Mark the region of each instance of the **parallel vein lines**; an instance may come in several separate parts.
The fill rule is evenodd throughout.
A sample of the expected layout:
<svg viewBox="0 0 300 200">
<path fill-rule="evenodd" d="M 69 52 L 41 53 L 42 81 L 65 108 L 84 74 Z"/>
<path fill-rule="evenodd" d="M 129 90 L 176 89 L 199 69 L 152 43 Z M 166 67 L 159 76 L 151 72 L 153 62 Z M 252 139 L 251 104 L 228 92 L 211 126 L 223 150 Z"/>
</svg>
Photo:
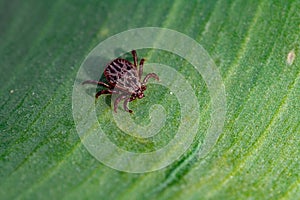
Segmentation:
<svg viewBox="0 0 300 200">
<path fill-rule="evenodd" d="M 273 116 L 265 129 L 260 135 L 255 142 L 251 150 L 244 155 L 245 159 L 242 160 L 238 165 L 231 173 L 227 175 L 219 185 L 218 189 L 217 189 L 213 192 L 215 193 L 216 192 L 229 181 L 231 180 L 231 176 L 232 177 L 240 171 L 241 171 L 241 169 L 245 167 L 246 163 L 250 161 L 248 160 L 251 160 L 251 156 L 256 153 L 256 152 L 263 144 L 267 135 L 268 134 L 265 133 L 270 132 L 271 127 L 275 124 L 276 121 L 279 117 L 282 112 L 284 112 L 285 107 L 287 99 L 288 99 L 289 95 L 293 90 L 300 76 L 300 72 L 299 71 L 296 78 L 291 84 L 286 95 L 285 96 L 282 100 L 277 110 Z"/>
<path fill-rule="evenodd" d="M 236 60 L 232 63 L 230 68 L 229 69 L 226 73 L 223 79 L 224 82 L 232 75 L 235 69 L 239 66 L 239 62 L 242 60 L 244 55 L 245 55 L 249 42 L 251 38 L 251 35 L 254 29 L 255 29 L 255 25 L 257 24 L 257 20 L 258 20 L 262 12 L 262 4 L 260 1 L 260 4 L 259 4 L 255 14 L 250 25 L 248 29 L 248 31 L 242 43 L 241 44 L 240 50 L 237 53 Z"/>
</svg>

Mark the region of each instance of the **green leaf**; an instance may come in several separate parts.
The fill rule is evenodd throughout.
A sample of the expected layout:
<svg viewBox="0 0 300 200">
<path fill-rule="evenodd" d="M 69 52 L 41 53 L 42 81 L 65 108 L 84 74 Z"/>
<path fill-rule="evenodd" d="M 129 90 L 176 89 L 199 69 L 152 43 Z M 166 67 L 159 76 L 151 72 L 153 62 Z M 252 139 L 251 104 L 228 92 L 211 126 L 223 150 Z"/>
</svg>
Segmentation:
<svg viewBox="0 0 300 200">
<path fill-rule="evenodd" d="M 0 95 L 0 199 L 300 199 L 300 193 L 300 100 L 300 43 L 299 39 L 300 27 L 300 0 L 276 1 L 244 1 L 240 0 L 196 1 L 157 1 L 136 0 L 122 1 L 40 1 L 0 1 L 0 56 L 1 64 Z M 138 55 L 152 61 L 168 64 L 181 73 L 193 87 L 200 106 L 200 127 L 196 137 L 187 152 L 169 166 L 158 171 L 136 174 L 117 171 L 101 163 L 89 153 L 78 136 L 72 114 L 72 91 L 77 72 L 89 52 L 100 42 L 120 32 L 139 27 L 162 27 L 172 29 L 187 35 L 201 44 L 214 60 L 223 80 L 226 90 L 227 111 L 225 123 L 222 134 L 206 157 L 198 159 L 197 154 L 209 123 L 211 111 L 209 92 L 202 77 L 197 75 L 191 65 L 178 57 L 164 51 L 140 50 Z M 149 124 L 148 110 L 155 104 L 161 104 L 167 111 L 166 125 L 154 140 L 135 140 L 118 130 L 111 115 L 110 97 L 103 97 L 96 104 L 98 120 L 103 126 L 110 140 L 120 147 L 129 151 L 140 152 L 152 151 L 165 145 L 174 137 L 180 118 L 180 105 L 168 89 L 150 84 L 145 98 L 128 105 L 137 112 L 131 118 L 142 126 Z M 103 113 L 101 105 L 107 107 Z"/>
</svg>

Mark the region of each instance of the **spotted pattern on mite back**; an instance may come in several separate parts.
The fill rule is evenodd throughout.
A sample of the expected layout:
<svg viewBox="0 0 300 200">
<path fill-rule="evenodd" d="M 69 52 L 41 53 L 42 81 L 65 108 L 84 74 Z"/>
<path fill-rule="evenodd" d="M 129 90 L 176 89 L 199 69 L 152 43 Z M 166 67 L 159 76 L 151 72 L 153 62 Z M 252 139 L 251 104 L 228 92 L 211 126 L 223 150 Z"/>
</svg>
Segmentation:
<svg viewBox="0 0 300 200">
<path fill-rule="evenodd" d="M 128 61 L 124 59 L 115 59 L 115 60 L 110 63 L 109 63 L 104 72 L 104 74 L 108 82 L 109 82 L 117 88 L 115 89 L 119 89 L 127 91 L 130 93 L 134 93 L 135 92 L 142 87 L 139 79 L 138 78 L 138 72 L 134 65 Z"/>
</svg>

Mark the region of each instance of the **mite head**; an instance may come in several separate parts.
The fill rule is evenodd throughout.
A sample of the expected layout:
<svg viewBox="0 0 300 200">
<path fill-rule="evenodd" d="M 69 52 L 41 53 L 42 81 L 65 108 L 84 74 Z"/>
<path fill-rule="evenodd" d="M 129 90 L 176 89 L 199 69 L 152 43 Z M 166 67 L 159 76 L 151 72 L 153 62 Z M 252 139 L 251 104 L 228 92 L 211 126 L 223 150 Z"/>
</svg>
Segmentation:
<svg viewBox="0 0 300 200">
<path fill-rule="evenodd" d="M 137 90 L 136 91 L 133 95 L 132 93 L 131 100 L 135 100 L 136 98 L 141 99 L 146 96 L 144 94 L 143 92 L 146 90 L 146 86 L 144 85 L 142 85 L 141 88 L 140 88 Z"/>
<path fill-rule="evenodd" d="M 140 90 L 138 91 L 137 96 L 139 99 L 140 99 L 144 97 L 145 97 L 145 96 L 143 92 L 148 88 L 144 85 L 142 85 Z"/>
<path fill-rule="evenodd" d="M 141 99 L 145 96 L 143 92 L 141 92 L 137 94 L 137 96 L 140 100 Z"/>
</svg>

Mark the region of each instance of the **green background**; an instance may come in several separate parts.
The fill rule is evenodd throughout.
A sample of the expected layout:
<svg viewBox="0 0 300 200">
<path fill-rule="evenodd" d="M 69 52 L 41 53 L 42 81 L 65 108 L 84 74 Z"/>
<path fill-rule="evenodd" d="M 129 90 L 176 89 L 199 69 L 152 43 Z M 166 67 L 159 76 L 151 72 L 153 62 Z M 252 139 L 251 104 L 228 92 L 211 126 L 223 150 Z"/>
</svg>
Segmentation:
<svg viewBox="0 0 300 200">
<path fill-rule="evenodd" d="M 300 63 L 299 59 L 300 7 L 300 0 L 255 1 L 235 0 L 185 1 L 181 0 L 149 1 L 144 0 L 116 1 L 20 1 L 0 1 L 0 62 L 1 68 L 0 91 L 0 199 L 300 199 L 300 194 L 300 100 Z M 125 30 L 146 26 L 153 26 L 169 28 L 183 33 L 198 41 L 209 53 L 215 62 L 223 79 L 227 96 L 227 114 L 223 133 L 209 155 L 202 159 L 197 159 L 194 153 L 198 151 L 197 138 L 187 153 L 167 168 L 155 172 L 142 174 L 130 174 L 117 171 L 107 167 L 92 157 L 81 143 L 76 131 L 72 116 L 72 88 L 77 71 L 87 54 L 100 42 L 113 35 Z M 191 67 L 183 63 L 187 70 L 178 69 L 196 86 L 195 91 L 204 114 L 202 121 L 209 120 L 209 98 L 201 98 L 202 90 L 204 96 L 208 94 L 201 78 L 193 75 Z M 173 104 L 174 98 L 164 98 L 164 91 L 154 87 L 147 93 L 158 99 L 167 106 Z M 133 108 L 141 110 L 152 104 L 150 97 L 129 105 Z M 179 62 L 169 54 L 156 55 L 153 59 L 164 60 L 172 64 Z M 170 119 L 170 127 L 176 127 L 179 114 L 175 112 L 174 117 Z M 292 51 L 296 54 L 292 63 L 287 63 L 287 56 Z M 147 118 L 137 114 L 136 120 L 148 124 Z M 128 148 L 133 144 L 131 140 L 124 144 L 120 140 L 115 141 Z M 161 136 L 158 143 L 163 146 L 168 138 Z M 147 57 L 147 51 L 143 51 L 141 55 Z"/>
</svg>

